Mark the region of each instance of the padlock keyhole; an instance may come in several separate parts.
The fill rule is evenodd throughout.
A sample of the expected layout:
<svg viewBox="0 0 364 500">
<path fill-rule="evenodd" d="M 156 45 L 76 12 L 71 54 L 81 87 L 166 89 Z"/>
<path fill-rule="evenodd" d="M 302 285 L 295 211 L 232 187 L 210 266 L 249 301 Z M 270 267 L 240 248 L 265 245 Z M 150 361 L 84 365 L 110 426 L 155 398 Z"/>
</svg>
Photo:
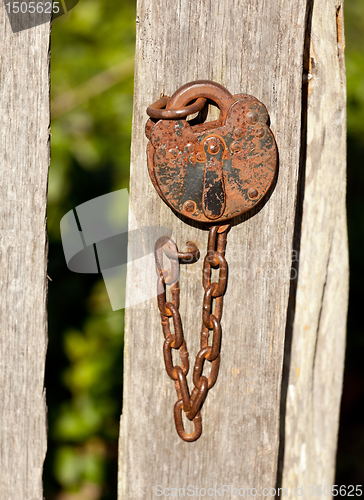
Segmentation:
<svg viewBox="0 0 364 500">
<path fill-rule="evenodd" d="M 211 136 L 206 138 L 203 144 L 206 157 L 205 164 L 202 205 L 204 214 L 208 219 L 213 220 L 222 216 L 224 212 L 226 204 L 226 200 L 223 171 L 223 154 L 225 150 L 225 145 L 223 139 L 217 136 Z"/>
</svg>

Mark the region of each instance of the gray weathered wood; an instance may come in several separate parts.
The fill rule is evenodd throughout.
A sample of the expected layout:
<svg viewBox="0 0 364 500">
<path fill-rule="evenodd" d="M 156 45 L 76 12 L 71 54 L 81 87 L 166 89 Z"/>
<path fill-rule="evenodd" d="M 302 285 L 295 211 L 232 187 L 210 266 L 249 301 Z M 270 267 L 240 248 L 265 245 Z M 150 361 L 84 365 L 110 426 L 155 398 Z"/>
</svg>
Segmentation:
<svg viewBox="0 0 364 500">
<path fill-rule="evenodd" d="M 42 471 L 46 448 L 46 413 L 44 383 L 44 373 L 47 339 L 46 296 L 47 288 L 46 269 L 47 259 L 46 226 L 46 199 L 49 158 L 49 58 L 50 22 L 13 34 L 4 5 L 0 1 L 0 26 L 1 38 L 0 61 L 0 196 L 1 200 L 0 219 L 0 309 L 1 313 L 0 362 L 0 500 L 42 500 Z"/>
<path fill-rule="evenodd" d="M 343 171 L 344 92 L 337 65 L 326 64 L 325 56 L 320 53 L 321 69 L 313 68 L 308 103 L 307 164 L 305 169 L 306 134 L 301 134 L 301 116 L 306 116 L 307 106 L 302 95 L 302 71 L 305 49 L 305 32 L 312 26 L 319 39 L 319 19 L 325 9 L 318 0 L 320 15 L 314 9 L 312 17 L 310 0 L 267 2 L 263 0 L 202 0 L 178 2 L 139 0 L 137 15 L 136 73 L 130 189 L 131 207 L 140 227 L 160 225 L 170 227 L 180 249 L 189 240 L 196 242 L 203 256 L 208 234 L 181 222 L 159 198 L 147 176 L 144 128 L 146 119 L 145 108 L 162 94 L 171 95 L 181 84 L 198 79 L 209 79 L 221 83 L 233 93 L 250 93 L 266 104 L 279 149 L 280 161 L 277 185 L 267 204 L 254 216 L 229 232 L 226 256 L 229 264 L 229 281 L 224 303 L 221 363 L 218 381 L 209 394 L 202 410 L 203 434 L 195 444 L 182 442 L 174 430 L 173 407 L 176 400 L 174 385 L 165 372 L 162 355 L 163 338 L 155 299 L 126 310 L 123 414 L 121 421 L 119 482 L 119 499 L 154 499 L 156 484 L 166 488 L 232 486 L 236 488 L 256 488 L 258 493 L 264 488 L 296 484 L 295 466 L 302 453 L 302 435 L 312 441 L 319 451 L 333 438 L 321 468 L 324 479 L 332 478 L 342 371 L 342 347 L 345 329 L 347 270 Z M 290 353 L 293 361 L 306 332 L 305 325 L 319 332 L 314 363 L 291 364 L 290 378 L 300 368 L 303 397 L 314 399 L 315 411 L 302 420 L 295 414 L 303 409 L 285 402 L 285 383 L 281 394 L 281 385 L 286 329 L 293 339 L 286 346 L 286 362 Z M 201 261 L 181 268 L 181 316 L 191 361 L 198 351 L 202 298 Z M 330 99 L 315 70 L 337 89 L 340 99 L 326 116 L 324 106 Z M 291 279 L 292 255 L 301 240 L 298 291 Z M 284 469 L 278 472 L 279 427 L 286 432 Z M 337 56 L 337 42 L 325 33 L 325 40 L 312 45 Z M 301 289 L 306 289 L 310 307 L 304 314 L 299 312 L 305 305 Z M 133 296 L 133 275 L 128 273 L 127 294 Z M 332 175 L 328 181 L 322 173 L 336 166 L 338 178 Z M 329 398 L 334 414 L 325 420 L 326 405 Z M 315 373 L 315 392 L 309 383 L 313 365 Z M 295 425 L 299 426 L 301 441 L 295 443 Z M 338 256 L 343 255 L 343 264 L 338 273 Z M 323 119 L 329 126 L 313 125 Z M 294 312 L 294 328 L 288 328 Z M 334 150 L 339 153 L 333 164 Z M 327 276 L 322 274 L 326 264 Z"/>
<path fill-rule="evenodd" d="M 292 336 L 285 422 L 283 486 L 291 489 L 302 485 L 308 495 L 310 485 L 332 485 L 335 481 L 335 466 L 338 426 L 345 348 L 345 334 L 348 288 L 348 257 L 345 210 L 346 172 L 346 101 L 342 4 L 339 0 L 315 0 L 311 14 L 312 27 L 310 32 L 308 69 L 310 74 L 308 86 L 307 133 L 307 157 L 304 175 L 304 199 L 302 209 L 302 226 L 300 231 L 299 268 L 297 292 Z"/>
</svg>

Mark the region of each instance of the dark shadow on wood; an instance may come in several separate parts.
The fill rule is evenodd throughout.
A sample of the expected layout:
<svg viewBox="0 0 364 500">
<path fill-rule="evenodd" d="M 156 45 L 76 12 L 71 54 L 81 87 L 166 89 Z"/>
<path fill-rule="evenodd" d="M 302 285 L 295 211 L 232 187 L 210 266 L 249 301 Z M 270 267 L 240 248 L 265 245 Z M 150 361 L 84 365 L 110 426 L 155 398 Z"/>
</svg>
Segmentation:
<svg viewBox="0 0 364 500">
<path fill-rule="evenodd" d="M 310 64 L 310 43 L 314 0 L 308 0 L 306 10 L 306 24 L 303 57 L 303 78 L 302 97 L 301 120 L 301 143 L 299 165 L 299 173 L 297 189 L 297 197 L 293 243 L 291 276 L 289 298 L 287 312 L 283 367 L 281 389 L 279 436 L 280 437 L 279 446 L 277 475 L 276 488 L 277 494 L 275 499 L 279 499 L 278 488 L 282 488 L 285 445 L 285 433 L 286 407 L 289 379 L 293 329 L 296 305 L 296 299 L 299 269 L 303 208 L 305 188 L 307 146 L 307 120 L 308 98 L 308 91 L 309 81 L 304 76 L 309 74 Z"/>
</svg>

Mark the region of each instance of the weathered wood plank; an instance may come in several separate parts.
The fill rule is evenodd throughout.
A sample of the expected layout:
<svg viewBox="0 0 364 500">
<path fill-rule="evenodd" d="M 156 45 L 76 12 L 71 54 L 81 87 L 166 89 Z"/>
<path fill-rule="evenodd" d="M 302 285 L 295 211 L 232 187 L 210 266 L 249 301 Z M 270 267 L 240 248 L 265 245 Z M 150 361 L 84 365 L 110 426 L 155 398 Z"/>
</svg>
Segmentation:
<svg viewBox="0 0 364 500">
<path fill-rule="evenodd" d="M 159 225 L 170 227 L 180 249 L 189 240 L 195 241 L 203 253 L 206 246 L 207 233 L 184 224 L 160 200 L 147 175 L 144 130 L 146 107 L 162 93 L 170 95 L 182 84 L 197 79 L 209 79 L 221 83 L 233 93 L 251 93 L 267 105 L 280 154 L 280 170 L 276 188 L 268 203 L 253 218 L 233 228 L 228 235 L 227 256 L 230 271 L 222 321 L 223 333 L 220 373 L 217 384 L 210 392 L 202 411 L 203 435 L 196 443 L 181 442 L 174 429 L 173 406 L 176 399 L 174 387 L 163 366 L 160 319 L 155 299 L 126 311 L 124 402 L 121 426 L 119 494 L 122 499 L 153 498 L 155 486 L 172 487 L 231 485 L 244 488 L 270 488 L 276 485 L 278 445 L 280 389 L 291 266 L 291 258 L 301 135 L 301 96 L 306 0 L 267 2 L 263 0 L 193 1 L 181 0 L 172 5 L 167 1 L 138 0 L 136 73 L 130 194 L 132 208 L 140 226 Z M 181 314 L 187 343 L 192 360 L 198 351 L 202 298 L 201 259 L 199 263 L 183 268 L 181 274 Z M 133 276 L 128 276 L 127 294 L 133 294 Z"/>
<path fill-rule="evenodd" d="M 13 34 L 4 4 L 0 1 L 0 25 L 1 37 L 0 60 L 0 195 L 1 199 L 0 222 L 0 308 L 1 314 L 0 357 L 0 500 L 42 500 L 42 470 L 46 449 L 46 413 L 44 383 L 44 373 L 47 339 L 46 297 L 47 287 L 46 271 L 47 259 L 46 226 L 46 200 L 49 159 L 49 58 L 50 22 Z"/>
<path fill-rule="evenodd" d="M 310 485 L 333 485 L 334 479 L 337 439 L 345 346 L 346 319 L 348 292 L 348 251 L 347 247 L 345 195 L 346 191 L 346 100 L 342 3 L 336 0 L 315 0 L 310 14 L 312 26 L 309 35 L 309 52 L 306 64 L 312 78 L 308 81 L 307 114 L 307 151 L 303 185 L 302 224 L 300 230 L 299 269 L 290 358 L 285 424 L 283 486 L 291 489 L 302 485 L 308 494 Z"/>
</svg>

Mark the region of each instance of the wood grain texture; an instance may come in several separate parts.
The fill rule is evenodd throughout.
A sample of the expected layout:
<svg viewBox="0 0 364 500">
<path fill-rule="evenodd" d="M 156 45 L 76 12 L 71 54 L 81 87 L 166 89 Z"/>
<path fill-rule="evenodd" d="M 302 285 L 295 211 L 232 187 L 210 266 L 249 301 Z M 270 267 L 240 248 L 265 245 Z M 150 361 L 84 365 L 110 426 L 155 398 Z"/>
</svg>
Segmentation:
<svg viewBox="0 0 364 500">
<path fill-rule="evenodd" d="M 179 248 L 183 250 L 188 239 L 194 241 L 204 255 L 208 233 L 186 224 L 176 217 L 157 195 L 147 175 L 144 127 L 147 117 L 144 109 L 162 94 L 170 95 L 185 82 L 201 79 L 215 80 L 233 92 L 253 94 L 267 106 L 280 157 L 277 185 L 270 199 L 256 215 L 231 229 L 228 238 L 226 257 L 229 265 L 229 281 L 224 303 L 220 374 L 202 409 L 203 435 L 194 444 L 181 441 L 174 428 L 173 407 L 176 400 L 174 385 L 165 372 L 162 353 L 163 338 L 156 298 L 126 310 L 123 414 L 121 421 L 119 473 L 119 499 L 154 499 L 156 484 L 166 488 L 232 486 L 236 488 L 271 488 L 277 485 L 282 370 L 287 319 L 301 303 L 299 289 L 294 303 L 295 285 L 291 280 L 292 255 L 295 237 L 316 238 L 319 231 L 327 232 L 323 224 L 314 231 L 312 220 L 308 223 L 312 233 L 304 234 L 305 219 L 302 215 L 302 231 L 297 235 L 298 202 L 297 187 L 304 171 L 302 161 L 302 108 L 302 79 L 306 24 L 311 4 L 308 0 L 266 2 L 262 0 L 195 0 L 180 0 L 172 5 L 166 0 L 139 0 L 137 19 L 136 75 L 133 126 L 130 192 L 131 208 L 140 226 L 162 225 L 170 228 Z M 336 319 L 331 313 L 333 296 L 346 302 L 345 280 L 348 273 L 345 266 L 337 273 L 335 259 L 345 241 L 344 205 L 334 208 L 341 217 L 340 233 L 331 233 L 330 245 L 323 248 L 327 270 L 325 293 L 319 297 L 311 292 L 321 316 L 322 341 L 316 345 L 318 369 L 316 398 L 328 398 L 331 394 L 321 380 L 331 355 L 341 350 L 345 319 L 345 306 L 336 311 Z M 203 258 L 198 263 L 181 268 L 181 314 L 185 336 L 192 363 L 198 350 L 203 291 L 201 280 Z M 338 405 L 341 382 L 341 372 L 329 382 L 335 389 Z M 306 155 L 314 173 L 320 153 Z M 335 415 L 327 430 L 329 438 L 338 429 Z M 133 296 L 133 276 L 128 272 L 127 295 Z M 344 117 L 341 102 L 336 116 L 338 125 Z M 331 193 L 331 185 L 321 179 L 320 188 Z M 290 483 L 286 471 L 281 471 L 281 484 Z M 335 184 L 343 200 L 346 186 Z M 328 350 L 324 334 L 335 338 Z M 335 459 L 331 448 L 325 468 Z M 317 415 L 325 410 L 318 401 Z M 291 468 L 294 458 L 283 463 Z M 294 416 L 285 425 L 287 431 Z M 317 201 L 307 198 L 307 204 Z M 309 285 L 315 279 L 310 274 Z M 307 425 L 301 431 L 309 432 Z"/>
<path fill-rule="evenodd" d="M 0 192 L 1 199 L 0 222 L 0 308 L 1 314 L 0 357 L 0 500 L 42 500 L 42 471 L 46 448 L 46 412 L 44 382 L 44 373 L 47 339 L 46 295 L 47 291 L 46 267 L 47 263 L 46 214 L 47 179 L 49 162 L 49 57 L 50 23 L 16 33 L 12 32 L 4 4 L 0 1 L 0 27 L 1 37 L 0 60 Z"/>
<path fill-rule="evenodd" d="M 346 100 L 342 3 L 335 0 L 315 0 L 312 5 L 309 38 L 307 68 L 312 78 L 308 81 L 307 112 L 307 147 L 303 186 L 302 223 L 300 231 L 299 266 L 298 283 L 292 333 L 285 423 L 283 486 L 291 489 L 303 485 L 308 495 L 310 485 L 334 485 L 337 437 L 343 372 L 348 291 L 348 258 L 345 197 L 346 191 Z"/>
</svg>

